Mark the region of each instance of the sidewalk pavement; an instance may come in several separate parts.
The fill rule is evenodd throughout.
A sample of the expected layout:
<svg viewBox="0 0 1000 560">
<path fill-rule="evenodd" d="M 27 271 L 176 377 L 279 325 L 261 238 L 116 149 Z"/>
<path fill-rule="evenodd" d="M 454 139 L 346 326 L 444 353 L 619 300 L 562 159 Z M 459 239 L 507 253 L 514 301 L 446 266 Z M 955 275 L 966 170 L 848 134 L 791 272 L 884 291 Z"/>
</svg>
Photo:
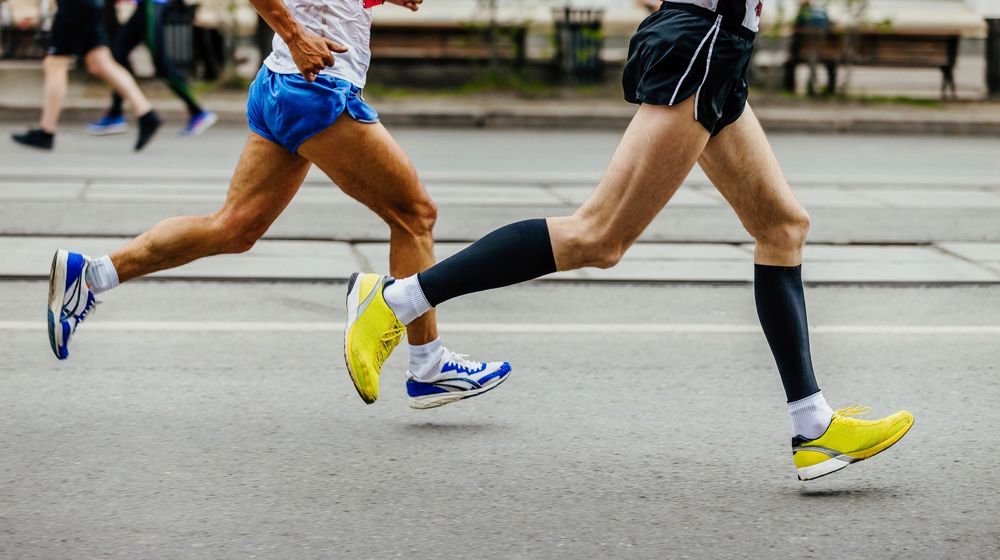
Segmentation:
<svg viewBox="0 0 1000 560">
<path fill-rule="evenodd" d="M 804 258 L 804 278 L 811 284 L 1000 284 L 1000 243 L 942 243 L 922 246 L 845 246 L 822 244 L 808 244 Z M 183 267 L 151 275 L 152 279 L 309 282 L 344 282 L 355 271 L 383 271 L 389 255 L 389 244 L 322 241 L 264 240 L 248 253 L 204 259 Z M 640 243 L 632 247 L 617 266 L 608 270 L 589 269 L 553 274 L 546 281 L 633 282 L 751 283 L 753 276 L 753 244 L 663 243 Z M 0 279 L 42 279 L 47 277 L 52 253 L 59 248 L 70 248 L 93 255 L 108 254 L 128 238 L 86 237 L 0 237 L 0 254 L 6 255 L 0 266 Z M 466 247 L 467 243 L 439 243 L 436 247 L 437 258 L 443 259 Z"/>
<path fill-rule="evenodd" d="M 879 284 L 1000 283 L 1000 241 L 874 244 L 814 243 L 805 251 L 805 280 L 815 284 L 844 283 Z M 388 244 L 381 238 L 347 235 L 355 229 L 332 228 L 343 233 L 333 239 L 307 236 L 263 239 L 250 253 L 203 260 L 182 268 L 157 274 L 153 278 L 324 282 L 345 280 L 355 270 L 381 270 L 388 259 Z M 589 269 L 553 275 L 551 281 L 597 281 L 751 283 L 753 246 L 749 236 L 733 242 L 641 242 L 630 249 L 618 266 L 608 270 Z M 148 203 L 178 207 L 193 203 L 216 203 L 223 194 L 218 184 L 198 183 L 137 185 L 106 180 L 65 180 L 41 185 L 37 182 L 3 182 L 0 203 L 41 204 L 78 203 L 90 206 L 118 206 L 125 213 L 133 205 Z M 1000 212 L 1000 187 L 896 189 L 876 186 L 849 188 L 813 187 L 799 189 L 797 193 L 804 204 L 817 214 L 829 209 L 894 209 L 912 212 L 927 208 Z M 43 236 L 4 228 L 0 236 L 0 278 L 46 278 L 52 251 L 63 246 L 98 256 L 109 252 L 134 234 L 121 223 L 114 223 L 112 233 L 82 232 L 67 236 L 57 232 Z M 581 202 L 591 187 L 556 185 L 469 186 L 431 182 L 428 187 L 441 209 L 442 223 L 466 209 L 487 207 L 568 208 Z M 349 207 L 358 204 L 338 190 L 319 186 L 321 182 L 309 182 L 295 202 L 328 216 L 350 214 Z M 726 208 L 720 194 L 695 180 L 680 191 L 670 205 L 677 212 Z M 437 244 L 437 258 L 444 258 L 466 246 L 469 240 Z"/>
</svg>

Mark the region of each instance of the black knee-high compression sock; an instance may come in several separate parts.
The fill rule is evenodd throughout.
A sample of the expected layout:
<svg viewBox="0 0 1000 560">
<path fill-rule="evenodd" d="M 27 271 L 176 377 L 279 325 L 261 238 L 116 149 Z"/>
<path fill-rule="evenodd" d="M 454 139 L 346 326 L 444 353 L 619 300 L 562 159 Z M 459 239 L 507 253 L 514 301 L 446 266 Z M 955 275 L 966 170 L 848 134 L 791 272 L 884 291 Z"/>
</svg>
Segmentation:
<svg viewBox="0 0 1000 560">
<path fill-rule="evenodd" d="M 775 266 L 756 264 L 755 269 L 754 291 L 758 316 L 778 368 L 788 402 L 792 402 L 819 392 L 811 361 L 806 310 L 800 266 L 792 267 Z"/>
<path fill-rule="evenodd" d="M 500 228 L 488 234 L 470 246 L 418 275 L 419 284 L 429 304 L 435 307 L 445 301 L 462 295 L 520 283 L 555 272 L 556 266 L 546 221 L 542 219 L 533 219 L 514 223 Z"/>
</svg>

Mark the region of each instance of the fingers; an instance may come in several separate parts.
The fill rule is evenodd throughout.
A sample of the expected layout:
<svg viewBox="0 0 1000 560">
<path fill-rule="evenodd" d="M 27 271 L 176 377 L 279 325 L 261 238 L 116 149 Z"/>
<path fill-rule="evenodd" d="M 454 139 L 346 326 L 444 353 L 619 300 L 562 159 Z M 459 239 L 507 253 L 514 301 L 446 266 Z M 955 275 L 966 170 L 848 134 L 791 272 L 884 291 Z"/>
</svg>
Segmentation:
<svg viewBox="0 0 1000 560">
<path fill-rule="evenodd" d="M 344 53 L 348 51 L 348 48 L 329 39 L 325 39 L 328 49 L 333 52 L 338 53 Z"/>
<path fill-rule="evenodd" d="M 314 81 L 319 74 L 326 68 L 334 66 L 335 62 L 334 53 L 343 53 L 348 51 L 347 47 L 329 39 L 313 36 L 306 45 L 299 57 L 295 57 L 303 78 L 310 82 Z"/>
</svg>

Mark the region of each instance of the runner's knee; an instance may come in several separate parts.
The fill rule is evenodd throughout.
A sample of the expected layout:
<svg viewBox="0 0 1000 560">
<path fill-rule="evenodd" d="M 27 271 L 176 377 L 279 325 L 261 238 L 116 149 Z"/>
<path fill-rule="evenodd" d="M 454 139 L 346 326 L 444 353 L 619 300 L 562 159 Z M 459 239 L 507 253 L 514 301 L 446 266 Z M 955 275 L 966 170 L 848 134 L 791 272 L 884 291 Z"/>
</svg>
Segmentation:
<svg viewBox="0 0 1000 560">
<path fill-rule="evenodd" d="M 109 68 L 109 60 L 101 57 L 94 53 L 90 53 L 85 58 L 85 64 L 87 72 L 95 76 L 100 77 L 107 75 Z"/>
<path fill-rule="evenodd" d="M 43 61 L 43 69 L 52 71 L 68 69 L 70 62 L 69 57 L 57 55 L 47 55 Z"/>
<path fill-rule="evenodd" d="M 592 267 L 605 269 L 613 267 L 620 261 L 629 245 L 618 239 L 603 226 L 586 219 L 574 216 L 569 223 L 569 227 L 565 229 L 565 238 L 560 241 L 565 244 L 566 251 L 563 253 L 569 255 L 572 260 L 573 268 Z"/>
<path fill-rule="evenodd" d="M 431 198 L 426 195 L 395 208 L 383 216 L 389 224 L 390 228 L 414 237 L 423 237 L 431 235 L 437 219 L 437 206 Z"/>
<path fill-rule="evenodd" d="M 772 217 L 766 221 L 762 221 L 748 229 L 757 242 L 777 249 L 798 250 L 804 246 L 810 225 L 810 217 L 804 208 L 798 207 L 793 211 L 783 214 L 779 218 Z"/>
<path fill-rule="evenodd" d="M 249 212 L 237 211 L 224 211 L 217 215 L 215 221 L 215 227 L 216 239 L 220 240 L 220 253 L 243 253 L 249 251 L 266 232 L 269 227 L 270 223 Z"/>
</svg>

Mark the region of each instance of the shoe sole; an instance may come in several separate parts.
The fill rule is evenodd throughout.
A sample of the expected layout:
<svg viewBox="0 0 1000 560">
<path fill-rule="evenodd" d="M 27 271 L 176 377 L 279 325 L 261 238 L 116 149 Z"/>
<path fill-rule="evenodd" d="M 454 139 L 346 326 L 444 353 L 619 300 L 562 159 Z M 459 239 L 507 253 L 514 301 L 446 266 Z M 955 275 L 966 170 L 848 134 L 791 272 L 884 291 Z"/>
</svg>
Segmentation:
<svg viewBox="0 0 1000 560">
<path fill-rule="evenodd" d="M 50 271 L 49 282 L 48 315 L 48 333 L 51 348 L 57 358 L 61 360 L 66 359 L 67 355 L 61 353 L 60 349 L 64 344 L 62 324 L 60 320 L 65 296 L 66 261 L 67 251 L 59 249 L 54 255 Z"/>
<path fill-rule="evenodd" d="M 409 406 L 414 409 L 424 410 L 438 407 L 455 402 L 484 394 L 494 389 L 507 380 L 510 376 L 510 370 L 506 375 L 498 381 L 488 386 L 473 390 L 425 396 L 423 397 L 409 397 Z"/>
<path fill-rule="evenodd" d="M 17 145 L 37 150 L 53 151 L 54 146 L 42 146 L 23 141 L 13 137 L 13 140 Z"/>
<path fill-rule="evenodd" d="M 94 136 L 107 136 L 121 134 L 126 133 L 129 128 L 125 125 L 116 125 L 118 126 L 107 127 L 99 130 L 95 129 L 88 128 L 87 131 L 88 134 Z"/>
<path fill-rule="evenodd" d="M 350 333 L 358 317 L 358 309 L 360 305 L 360 273 L 353 273 L 348 283 L 346 300 L 347 314 L 347 319 L 344 337 L 344 356 L 345 364 L 353 385 L 361 399 L 367 404 L 372 404 L 376 399 L 369 400 L 362 392 L 359 377 L 360 372 L 355 372 L 351 365 L 349 357 L 350 347 Z"/>
<path fill-rule="evenodd" d="M 799 480 L 803 481 L 814 480 L 840 470 L 852 464 L 869 459 L 892 447 L 911 429 L 916 421 L 911 421 L 908 425 L 886 440 L 873 447 L 853 453 L 862 457 L 855 457 L 850 454 L 843 454 L 814 465 L 797 469 Z"/>
<path fill-rule="evenodd" d="M 218 119 L 218 114 L 213 113 L 190 132 L 181 131 L 180 137 L 184 139 L 191 139 L 201 135 L 210 127 L 217 123 Z"/>
</svg>

